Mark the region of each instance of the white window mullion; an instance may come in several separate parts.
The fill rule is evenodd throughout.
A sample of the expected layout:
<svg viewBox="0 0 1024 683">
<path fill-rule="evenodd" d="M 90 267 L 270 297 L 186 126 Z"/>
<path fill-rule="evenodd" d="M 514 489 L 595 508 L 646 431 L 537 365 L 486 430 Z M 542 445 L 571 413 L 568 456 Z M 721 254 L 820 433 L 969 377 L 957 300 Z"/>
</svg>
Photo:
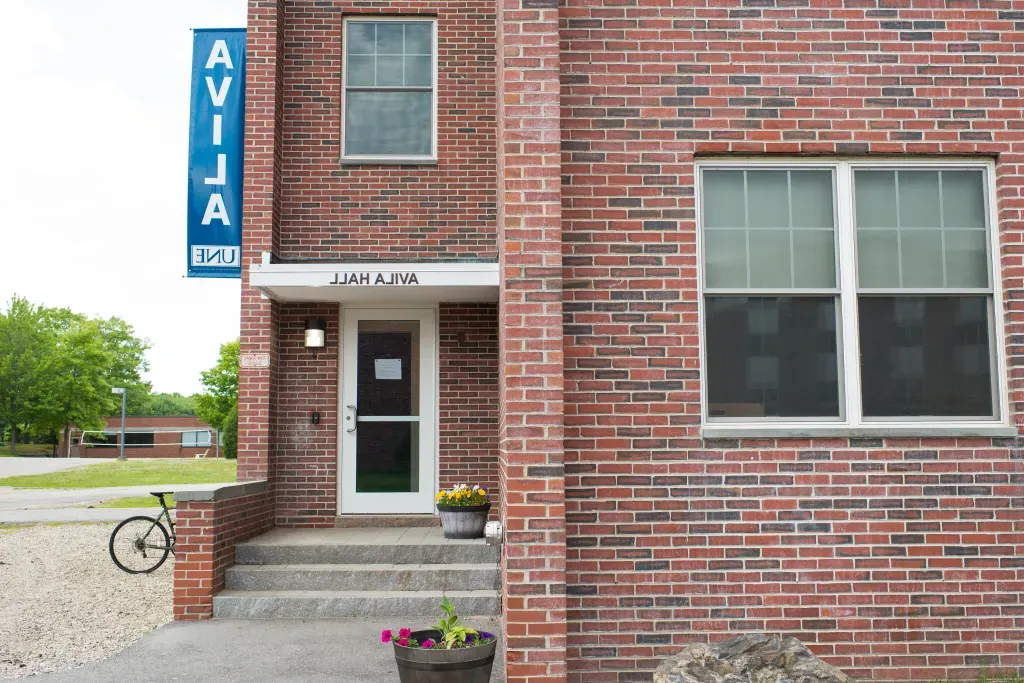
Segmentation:
<svg viewBox="0 0 1024 683">
<path fill-rule="evenodd" d="M 845 422 L 852 426 L 862 425 L 862 407 L 860 385 L 860 361 L 858 326 L 856 235 L 854 220 L 853 170 L 848 162 L 840 162 L 837 167 L 837 235 L 839 262 L 840 309 L 841 313 L 842 393 L 845 405 Z"/>
</svg>

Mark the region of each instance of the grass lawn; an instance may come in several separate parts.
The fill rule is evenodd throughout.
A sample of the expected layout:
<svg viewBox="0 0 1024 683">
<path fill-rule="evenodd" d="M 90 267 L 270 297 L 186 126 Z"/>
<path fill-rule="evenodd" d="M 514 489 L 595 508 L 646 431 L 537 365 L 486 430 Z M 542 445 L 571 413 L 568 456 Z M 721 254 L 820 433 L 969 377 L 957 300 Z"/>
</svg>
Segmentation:
<svg viewBox="0 0 1024 683">
<path fill-rule="evenodd" d="M 141 496 L 137 497 L 132 497 L 120 498 L 104 501 L 98 504 L 89 506 L 93 508 L 142 508 L 155 507 L 159 509 L 159 501 L 153 496 Z M 164 497 L 168 507 L 173 507 L 174 502 L 173 498 L 173 494 Z"/>
<path fill-rule="evenodd" d="M 0 486 L 9 486 L 23 488 L 68 489 L 163 484 L 225 483 L 236 482 L 236 461 L 223 459 L 152 459 L 146 460 L 110 461 L 77 467 L 46 474 L 17 476 L 0 479 Z"/>
</svg>

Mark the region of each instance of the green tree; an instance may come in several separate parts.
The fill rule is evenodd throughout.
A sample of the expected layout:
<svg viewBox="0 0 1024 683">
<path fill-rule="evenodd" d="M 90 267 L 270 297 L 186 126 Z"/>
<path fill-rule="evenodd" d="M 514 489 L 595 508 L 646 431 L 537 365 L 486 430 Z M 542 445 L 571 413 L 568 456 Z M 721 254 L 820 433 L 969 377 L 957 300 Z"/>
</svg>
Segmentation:
<svg viewBox="0 0 1024 683">
<path fill-rule="evenodd" d="M 87 429 L 100 426 L 102 417 L 119 411 L 120 401 L 110 391 L 111 387 L 127 387 L 129 408 L 135 413 L 148 409 L 150 386 L 141 376 L 149 368 L 145 356 L 149 343 L 137 336 L 132 326 L 120 318 L 90 319 L 67 308 L 48 308 L 35 305 L 23 298 L 14 295 L 5 312 L 0 312 L 0 422 L 10 428 L 10 452 L 15 453 L 17 443 L 27 434 L 55 443 L 58 430 L 68 434 L 71 422 Z"/>
<path fill-rule="evenodd" d="M 196 413 L 199 418 L 219 431 L 223 434 L 225 458 L 237 458 L 238 410 L 238 386 L 240 346 L 239 339 L 221 345 L 217 364 L 201 374 L 201 381 L 206 392 L 196 395 Z"/>
<path fill-rule="evenodd" d="M 52 351 L 43 359 L 39 378 L 42 397 L 36 413 L 36 427 L 54 433 L 63 431 L 65 447 L 69 447 L 69 436 L 72 423 L 83 429 L 99 429 L 103 427 L 102 417 L 113 412 L 117 397 L 112 394 L 109 369 L 114 361 L 99 324 L 94 320 L 78 319 L 62 330 L 58 330 Z"/>
<path fill-rule="evenodd" d="M 223 449 L 225 458 L 230 459 L 237 459 L 238 431 L 238 407 L 237 401 L 229 413 L 223 431 Z"/>
<path fill-rule="evenodd" d="M 15 453 L 20 431 L 27 429 L 34 419 L 41 400 L 40 365 L 49 353 L 52 341 L 47 334 L 48 325 L 43 308 L 15 295 L 11 300 L 5 313 L 0 314 L 0 420 L 9 426 L 11 432 L 9 443 L 10 453 Z"/>
<path fill-rule="evenodd" d="M 196 416 L 196 396 L 184 396 L 179 393 L 165 393 L 155 392 L 150 395 L 150 401 L 148 409 L 145 415 L 152 416 Z"/>
<path fill-rule="evenodd" d="M 146 415 L 149 408 L 151 384 L 142 380 L 142 374 L 150 369 L 145 354 L 150 347 L 148 340 L 136 336 L 134 327 L 116 316 L 105 320 L 100 319 L 96 321 L 102 333 L 106 349 L 110 353 L 111 361 L 106 373 L 112 387 L 125 387 L 127 391 L 127 409 L 129 415 Z"/>
<path fill-rule="evenodd" d="M 201 381 L 206 391 L 196 396 L 196 413 L 203 421 L 221 431 L 225 429 L 230 412 L 237 405 L 240 345 L 239 340 L 221 344 L 219 358 L 215 366 L 201 374 Z"/>
</svg>

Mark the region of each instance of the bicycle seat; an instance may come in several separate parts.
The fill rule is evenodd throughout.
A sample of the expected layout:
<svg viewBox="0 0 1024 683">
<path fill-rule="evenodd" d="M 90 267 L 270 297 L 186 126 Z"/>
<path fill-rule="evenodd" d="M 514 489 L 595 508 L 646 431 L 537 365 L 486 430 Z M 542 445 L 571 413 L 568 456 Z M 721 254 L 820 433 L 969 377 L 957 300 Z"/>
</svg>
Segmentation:
<svg viewBox="0 0 1024 683">
<path fill-rule="evenodd" d="M 159 496 L 170 495 L 174 493 L 170 491 L 164 491 L 162 492 L 151 492 L 151 495 L 155 496 Z"/>
</svg>

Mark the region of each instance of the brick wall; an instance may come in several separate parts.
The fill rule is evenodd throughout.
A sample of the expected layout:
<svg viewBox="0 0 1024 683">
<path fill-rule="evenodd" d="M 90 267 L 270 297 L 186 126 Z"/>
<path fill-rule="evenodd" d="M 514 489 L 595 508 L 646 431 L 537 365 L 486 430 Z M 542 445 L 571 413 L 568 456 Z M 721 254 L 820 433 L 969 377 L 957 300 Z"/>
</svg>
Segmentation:
<svg viewBox="0 0 1024 683">
<path fill-rule="evenodd" d="M 486 489 L 492 498 L 491 519 L 498 519 L 501 505 L 497 448 L 498 385 L 497 380 L 498 312 L 494 304 L 441 304 L 439 311 L 439 464 L 440 487 L 447 488 L 459 483 L 477 484 Z"/>
<path fill-rule="evenodd" d="M 1007 339 L 1014 343 L 1023 330 L 1024 128 L 1020 95 L 1024 10 L 1014 1 L 839 3 L 820 0 L 598 4 L 576 0 L 509 0 L 501 5 L 407 0 L 383 4 L 250 1 L 245 264 L 264 249 L 290 258 L 500 258 L 498 459 L 507 537 L 502 563 L 509 681 L 647 681 L 659 658 L 691 642 L 756 630 L 789 631 L 860 680 L 929 679 L 975 675 L 979 667 L 1023 667 L 1021 498 L 1024 461 L 1014 439 L 766 439 L 705 441 L 701 438 L 693 163 L 701 155 L 957 154 L 995 156 Z M 439 17 L 441 158 L 437 167 L 341 166 L 340 159 L 341 17 L 346 13 L 435 14 Z M 311 363 L 296 325 L 310 307 L 281 308 L 248 289 L 243 273 L 242 350 L 271 352 L 272 370 L 242 373 L 240 478 L 255 478 L 272 467 L 281 492 L 280 522 L 326 520 L 325 498 L 305 492 L 329 482 L 329 429 L 311 432 L 299 428 L 337 360 Z M 1014 418 L 1021 415 L 1020 346 L 1007 346 Z M 304 455 L 308 435 L 322 469 Z M 276 465 L 269 457 L 271 443 L 283 454 Z M 504 57 L 495 79 L 494 55 Z"/>
<path fill-rule="evenodd" d="M 173 607 L 175 620 L 191 620 L 212 618 L 212 598 L 224 588 L 226 569 L 234 563 L 236 544 L 269 530 L 273 525 L 272 501 L 268 491 L 263 491 L 221 500 L 199 501 L 183 500 L 181 495 L 176 502 L 176 556 L 174 562 L 174 588 Z"/>
<path fill-rule="evenodd" d="M 1024 603 L 1024 540 L 1020 535 L 1023 460 L 1012 439 L 765 439 L 706 441 L 701 439 L 693 158 L 711 154 L 935 154 L 996 155 L 1008 340 L 1021 334 L 1024 128 L 1020 95 L 1024 10 L 1017 2 L 923 3 L 742 2 L 609 5 L 566 0 L 560 9 L 565 320 L 567 559 L 570 682 L 648 681 L 658 659 L 690 643 L 761 630 L 789 632 L 860 681 L 975 677 L 980 667 L 1023 667 L 1021 615 Z M 1008 346 L 1014 416 L 1021 415 L 1020 346 Z"/>
<path fill-rule="evenodd" d="M 273 434 L 278 343 L 279 305 L 249 286 L 249 270 L 252 263 L 260 261 L 262 252 L 276 253 L 280 249 L 281 193 L 283 159 L 282 138 L 282 68 L 284 52 L 284 2 L 278 3 L 274 0 L 250 0 L 247 19 L 246 116 L 243 198 L 245 209 L 243 217 L 240 328 L 240 350 L 242 354 L 260 353 L 269 355 L 270 363 L 268 368 L 239 368 L 238 481 L 264 480 L 268 478 Z"/>
<path fill-rule="evenodd" d="M 377 4 L 348 0 L 329 3 L 299 0 L 286 4 L 283 153 L 285 158 L 279 255 L 288 258 L 496 259 L 496 177 L 495 4 L 486 0 L 407 0 Z M 438 161 L 436 165 L 390 166 L 373 165 L 341 166 L 341 119 L 342 17 L 376 15 L 436 16 L 438 24 Z"/>
<path fill-rule="evenodd" d="M 502 512 L 506 535 L 502 553 L 503 623 L 506 640 L 506 673 L 508 683 L 556 683 L 566 678 L 565 517 L 563 442 L 562 247 L 558 118 L 559 88 L 558 10 L 556 2 L 508 0 L 500 4 L 499 52 L 504 57 L 499 80 L 500 102 L 499 135 L 501 142 L 499 224 L 501 228 L 499 316 L 500 364 L 499 463 L 504 504 Z"/>
<path fill-rule="evenodd" d="M 181 447 L 179 434 L 174 435 L 173 443 L 162 443 L 160 434 L 156 435 L 157 443 L 152 447 L 139 447 L 125 446 L 124 453 L 126 459 L 155 458 L 194 458 L 198 455 L 210 458 L 216 458 L 216 446 L 198 448 L 192 447 Z M 72 447 L 71 457 L 96 458 L 115 458 L 120 456 L 120 448 L 106 446 L 98 447 L 79 444 Z"/>
<path fill-rule="evenodd" d="M 272 465 L 272 478 L 275 483 L 275 513 L 277 526 L 333 526 L 337 511 L 339 304 L 283 304 L 279 332 L 279 356 L 281 361 Z M 326 345 L 314 359 L 312 351 L 304 346 L 305 320 L 317 316 L 327 322 Z M 311 417 L 314 410 L 320 413 L 320 423 L 313 426 Z"/>
</svg>

